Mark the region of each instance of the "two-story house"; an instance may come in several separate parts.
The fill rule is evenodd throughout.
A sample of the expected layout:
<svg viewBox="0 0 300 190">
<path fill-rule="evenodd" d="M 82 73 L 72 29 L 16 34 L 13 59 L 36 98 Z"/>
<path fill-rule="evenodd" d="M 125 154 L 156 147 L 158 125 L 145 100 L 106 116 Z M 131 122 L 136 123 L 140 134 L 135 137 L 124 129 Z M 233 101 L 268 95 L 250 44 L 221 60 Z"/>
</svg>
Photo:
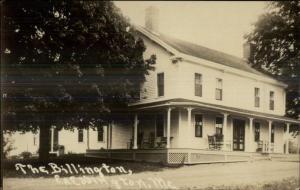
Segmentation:
<svg viewBox="0 0 300 190">
<path fill-rule="evenodd" d="M 88 155 L 100 156 L 116 158 L 155 161 L 174 163 L 198 163 L 242 160 L 259 153 L 281 153 L 288 152 L 288 144 L 284 139 L 288 133 L 290 124 L 299 124 L 299 121 L 285 117 L 285 90 L 287 85 L 273 78 L 254 69 L 248 64 L 246 59 L 249 55 L 249 47 L 245 45 L 244 59 L 239 58 L 214 50 L 195 44 L 176 39 L 160 33 L 158 29 L 158 10 L 152 7 L 146 10 L 145 28 L 137 27 L 139 37 L 143 39 L 146 46 L 145 59 L 154 53 L 157 58 L 155 71 L 150 72 L 141 88 L 140 101 L 129 105 L 134 114 L 133 121 L 127 126 L 118 123 L 108 126 L 108 148 L 112 151 L 102 151 L 88 150 Z"/>
<path fill-rule="evenodd" d="M 123 120 L 115 121 L 97 130 L 75 130 L 75 132 L 52 130 L 51 147 L 52 152 L 55 144 L 65 145 L 65 152 L 86 152 L 88 156 L 92 156 L 117 159 L 172 163 L 199 163 L 237 161 L 247 160 L 251 157 L 266 155 L 288 153 L 289 148 L 286 139 L 291 124 L 300 124 L 299 120 L 284 117 L 285 111 L 285 90 L 287 85 L 250 67 L 246 58 L 250 55 L 248 45 L 245 46 L 245 59 L 239 58 L 195 44 L 176 39 L 160 33 L 158 29 L 158 12 L 156 8 L 151 7 L 146 10 L 145 27 L 136 26 L 137 36 L 143 39 L 146 46 L 145 59 L 155 54 L 157 58 L 155 69 L 146 76 L 146 81 L 141 85 L 140 100 L 129 105 L 130 115 L 124 116 Z"/>
</svg>

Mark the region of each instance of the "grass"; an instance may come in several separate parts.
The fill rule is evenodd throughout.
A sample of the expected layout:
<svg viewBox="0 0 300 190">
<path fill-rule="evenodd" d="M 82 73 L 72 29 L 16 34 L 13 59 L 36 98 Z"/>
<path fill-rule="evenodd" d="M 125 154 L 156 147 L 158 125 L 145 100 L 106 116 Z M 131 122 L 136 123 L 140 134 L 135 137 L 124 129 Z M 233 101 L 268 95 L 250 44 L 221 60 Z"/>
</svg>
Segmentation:
<svg viewBox="0 0 300 190">
<path fill-rule="evenodd" d="M 53 177 L 53 175 L 48 175 L 40 172 L 39 174 L 33 174 L 32 172 L 28 172 L 26 175 L 22 175 L 22 172 L 16 170 L 15 165 L 16 163 L 20 163 L 25 165 L 29 164 L 35 167 L 46 166 L 46 169 L 51 169 L 48 165 L 49 162 L 55 163 L 58 165 L 63 165 L 67 163 L 74 163 L 75 165 L 80 164 L 81 167 L 100 167 L 104 163 L 112 167 L 123 166 L 127 170 L 131 170 L 135 173 L 150 171 L 160 171 L 167 167 L 165 165 L 157 163 L 136 162 L 130 161 L 125 161 L 127 162 L 122 161 L 103 159 L 100 158 L 86 157 L 82 154 L 73 154 L 69 155 L 66 155 L 58 157 L 53 157 L 46 161 L 41 161 L 37 158 L 21 159 L 12 159 L 3 161 L 3 177 L 27 177 L 29 178 L 34 177 Z M 83 174 L 68 174 L 62 173 L 64 174 L 60 176 L 79 176 Z"/>
<path fill-rule="evenodd" d="M 276 182 L 267 183 L 263 184 L 251 185 L 230 186 L 225 186 L 209 187 L 201 190 L 296 190 L 300 189 L 300 183 L 299 179 L 295 177 L 290 177 L 292 178 L 283 179 L 282 181 Z"/>
</svg>

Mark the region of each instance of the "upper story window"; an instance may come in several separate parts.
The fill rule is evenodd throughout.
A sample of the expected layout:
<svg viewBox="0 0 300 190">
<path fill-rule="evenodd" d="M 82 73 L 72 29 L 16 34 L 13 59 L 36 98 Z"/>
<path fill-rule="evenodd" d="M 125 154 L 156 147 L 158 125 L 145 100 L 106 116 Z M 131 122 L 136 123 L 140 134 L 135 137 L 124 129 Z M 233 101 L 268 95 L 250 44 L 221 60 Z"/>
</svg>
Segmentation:
<svg viewBox="0 0 300 190">
<path fill-rule="evenodd" d="M 216 126 L 215 124 L 216 128 L 216 134 L 223 134 L 222 127 L 223 129 L 223 118 L 221 117 L 216 117 Z"/>
<path fill-rule="evenodd" d="M 270 97 L 269 108 L 270 110 L 274 110 L 274 91 L 270 91 Z"/>
<path fill-rule="evenodd" d="M 196 114 L 195 117 L 195 137 L 202 137 L 203 135 L 203 131 L 202 133 L 203 128 L 202 115 Z"/>
<path fill-rule="evenodd" d="M 217 78 L 216 81 L 216 91 L 215 96 L 216 100 L 222 100 L 222 79 Z"/>
<path fill-rule="evenodd" d="M 195 73 L 195 82 L 194 80 L 195 86 L 195 96 L 203 97 L 202 96 L 202 75 L 198 73 Z"/>
<path fill-rule="evenodd" d="M 260 123 L 259 122 L 255 122 L 254 124 L 255 128 L 255 136 L 254 139 L 255 137 L 255 142 L 259 142 L 260 140 Z"/>
<path fill-rule="evenodd" d="M 97 138 L 98 142 L 103 142 L 104 140 L 104 131 L 103 126 L 98 126 L 97 129 Z"/>
<path fill-rule="evenodd" d="M 260 105 L 260 89 L 259 88 L 255 88 L 254 90 L 255 102 L 254 103 L 255 107 L 259 107 Z"/>
<path fill-rule="evenodd" d="M 78 142 L 83 142 L 83 129 L 78 129 Z"/>
<path fill-rule="evenodd" d="M 158 73 L 157 76 L 157 82 L 158 96 L 164 96 L 164 73 Z"/>
</svg>

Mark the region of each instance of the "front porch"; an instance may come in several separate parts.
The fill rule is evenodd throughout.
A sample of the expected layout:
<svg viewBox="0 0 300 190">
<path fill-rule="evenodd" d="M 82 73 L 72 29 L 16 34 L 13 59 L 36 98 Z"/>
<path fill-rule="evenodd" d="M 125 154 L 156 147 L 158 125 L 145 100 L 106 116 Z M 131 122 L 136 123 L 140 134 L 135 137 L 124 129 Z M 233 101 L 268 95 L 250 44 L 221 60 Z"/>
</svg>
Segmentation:
<svg viewBox="0 0 300 190">
<path fill-rule="evenodd" d="M 289 134 L 289 128 L 291 124 L 299 125 L 299 121 L 287 118 L 233 109 L 228 109 L 221 106 L 211 106 L 199 103 L 189 102 L 168 102 L 165 104 L 161 104 L 144 107 L 138 107 L 134 109 L 133 121 L 128 125 L 122 127 L 121 123 L 109 126 L 108 133 L 108 144 L 107 149 L 100 150 L 92 149 L 87 150 L 87 155 L 105 158 L 154 162 L 160 162 L 173 164 L 177 164 L 181 163 L 185 164 L 204 163 L 246 161 L 253 159 L 268 159 L 270 154 L 288 154 L 289 146 L 286 138 Z"/>
</svg>

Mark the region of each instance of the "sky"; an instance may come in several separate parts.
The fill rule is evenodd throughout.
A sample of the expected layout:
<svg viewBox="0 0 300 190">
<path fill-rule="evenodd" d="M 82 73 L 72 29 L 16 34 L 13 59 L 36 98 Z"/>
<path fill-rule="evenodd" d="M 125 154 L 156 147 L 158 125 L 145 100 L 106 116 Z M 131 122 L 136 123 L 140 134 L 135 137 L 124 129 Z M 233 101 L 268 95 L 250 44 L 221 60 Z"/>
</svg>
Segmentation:
<svg viewBox="0 0 300 190">
<path fill-rule="evenodd" d="M 145 9 L 150 6 L 156 6 L 159 10 L 159 32 L 187 41 L 191 42 L 240 57 L 242 57 L 244 39 L 244 35 L 252 31 L 254 27 L 253 24 L 257 21 L 258 17 L 266 11 L 267 2 L 257 1 L 239 1 L 235 2 L 231 1 L 190 1 L 186 2 L 180 1 L 176 1 L 172 2 L 168 1 L 115 1 L 116 6 L 120 8 L 124 16 L 128 17 L 133 24 L 144 26 Z"/>
</svg>

